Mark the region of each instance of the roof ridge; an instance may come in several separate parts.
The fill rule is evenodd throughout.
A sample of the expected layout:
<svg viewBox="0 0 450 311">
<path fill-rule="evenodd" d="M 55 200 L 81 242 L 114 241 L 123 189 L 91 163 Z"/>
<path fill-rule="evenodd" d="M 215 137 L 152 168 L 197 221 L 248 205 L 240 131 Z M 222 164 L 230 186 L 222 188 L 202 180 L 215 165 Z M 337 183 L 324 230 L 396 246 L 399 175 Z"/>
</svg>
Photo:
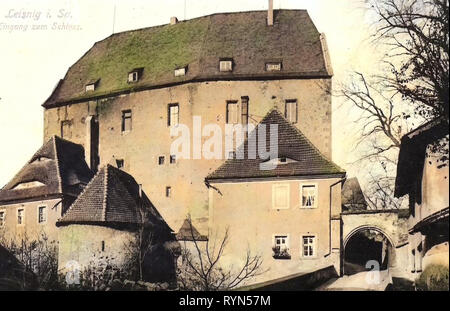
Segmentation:
<svg viewBox="0 0 450 311">
<path fill-rule="evenodd" d="M 218 12 L 209 14 L 196 17 L 189 19 L 179 20 L 177 24 L 193 21 L 198 20 L 204 18 L 210 19 L 212 17 L 222 15 L 242 14 L 249 13 L 258 13 L 267 12 L 267 10 L 249 10 L 247 11 L 238 11 Z M 170 26 L 170 23 L 166 23 L 164 24 L 160 24 L 152 26 L 145 27 L 126 30 L 119 32 L 114 33 L 108 36 L 101 40 L 95 42 L 94 44 L 105 40 L 109 38 L 127 33 L 135 31 L 142 31 L 154 28 L 157 28 L 166 26 Z M 305 9 L 274 9 L 274 11 L 288 11 L 309 12 Z"/>
<path fill-rule="evenodd" d="M 105 167 L 104 187 L 104 192 L 102 208 L 102 220 L 105 221 L 106 221 L 107 199 L 108 201 L 108 184 L 109 180 L 108 179 L 108 175 L 110 166 L 108 163 Z"/>
</svg>

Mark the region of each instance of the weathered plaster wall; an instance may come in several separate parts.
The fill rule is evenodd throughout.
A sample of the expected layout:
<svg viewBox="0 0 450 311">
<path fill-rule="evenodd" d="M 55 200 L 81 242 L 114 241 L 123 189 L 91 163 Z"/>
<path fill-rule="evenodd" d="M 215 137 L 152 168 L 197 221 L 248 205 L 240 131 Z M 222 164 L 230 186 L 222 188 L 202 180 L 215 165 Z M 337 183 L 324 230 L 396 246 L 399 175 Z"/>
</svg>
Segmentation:
<svg viewBox="0 0 450 311">
<path fill-rule="evenodd" d="M 61 135 L 61 121 L 71 120 L 71 135 L 64 137 L 86 147 L 86 118 L 97 110 L 100 130 L 100 164 L 106 164 L 114 158 L 124 159 L 126 171 L 135 177 L 138 182 L 143 184 L 144 189 L 172 228 L 177 232 L 188 212 L 192 214 L 195 225 L 201 233 L 205 233 L 207 228 L 207 214 L 208 198 L 204 178 L 221 164 L 223 160 L 187 160 L 179 159 L 176 164 L 169 164 L 170 145 L 177 137 L 170 137 L 167 121 L 167 104 L 177 102 L 180 106 L 180 122 L 190 127 L 192 141 L 192 116 L 202 116 L 202 125 L 210 123 L 219 124 L 224 134 L 227 100 L 241 100 L 242 96 L 249 96 L 249 122 L 257 124 L 272 107 L 276 107 L 284 113 L 286 99 L 298 99 L 298 128 L 327 156 L 331 159 L 331 97 L 327 90 L 331 89 L 331 80 L 310 80 L 240 81 L 228 81 L 193 83 L 178 86 L 133 93 L 95 102 L 87 102 L 45 110 L 44 141 L 52 135 Z M 121 124 L 122 110 L 132 109 L 132 132 L 121 133 Z M 165 197 L 165 186 L 172 186 L 172 198 Z M 165 165 L 158 166 L 158 156 L 166 156 Z"/>
<path fill-rule="evenodd" d="M 136 236 L 132 232 L 112 229 L 108 227 L 91 225 L 83 225 L 73 224 L 60 227 L 59 240 L 58 266 L 61 271 L 65 271 L 65 267 L 67 267 L 67 263 L 74 260 L 80 265 L 81 271 L 86 267 L 93 264 L 98 264 L 100 257 L 108 258 L 109 262 L 119 266 L 124 263 L 127 257 L 127 248 Z M 104 252 L 102 250 L 102 240 L 105 244 Z"/>
<path fill-rule="evenodd" d="M 4 226 L 0 228 L 0 235 L 8 241 L 14 241 L 19 242 L 23 239 L 36 240 L 44 233 L 50 240 L 57 241 L 58 239 L 58 229 L 55 225 L 56 221 L 61 217 L 62 204 L 60 199 L 52 199 L 50 200 L 45 200 L 5 205 L 0 205 L 0 211 L 4 211 L 6 216 Z M 43 223 L 38 223 L 38 208 L 45 205 L 47 213 L 47 220 Z M 24 209 L 25 213 L 24 221 L 22 225 L 18 224 L 17 209 Z"/>
<path fill-rule="evenodd" d="M 222 194 L 211 188 L 210 223 L 211 230 L 220 238 L 225 228 L 229 228 L 230 239 L 226 249 L 223 264 L 233 265 L 237 268 L 241 260 L 245 258 L 247 247 L 251 247 L 252 254 L 261 256 L 263 263 L 261 271 L 268 270 L 264 274 L 252 280 L 251 283 L 256 283 L 279 278 L 302 272 L 311 272 L 330 265 L 334 265 L 338 274 L 340 269 L 340 221 L 333 221 L 330 247 L 330 186 L 340 179 L 335 178 L 325 179 L 237 183 L 220 183 L 214 184 Z M 300 183 L 318 183 L 318 203 L 317 208 L 311 209 L 300 208 Z M 290 208 L 277 210 L 272 208 L 272 185 L 279 183 L 288 183 L 290 188 Z M 289 246 L 291 259 L 274 259 L 272 255 L 273 238 L 276 234 L 289 235 Z M 302 235 L 316 235 L 316 256 L 312 258 L 306 258 L 302 256 Z M 341 209 L 340 182 L 332 188 L 333 193 L 331 197 L 332 217 L 338 217 Z M 214 233 L 211 237 L 210 244 L 213 243 Z"/>
</svg>

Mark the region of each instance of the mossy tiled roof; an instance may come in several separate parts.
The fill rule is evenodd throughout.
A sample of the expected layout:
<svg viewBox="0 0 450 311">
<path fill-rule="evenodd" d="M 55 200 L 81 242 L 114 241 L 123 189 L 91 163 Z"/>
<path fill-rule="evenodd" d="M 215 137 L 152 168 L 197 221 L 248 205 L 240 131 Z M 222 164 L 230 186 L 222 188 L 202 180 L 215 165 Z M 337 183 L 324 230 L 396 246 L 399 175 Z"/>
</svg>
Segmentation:
<svg viewBox="0 0 450 311">
<path fill-rule="evenodd" d="M 165 25 L 118 33 L 98 42 L 70 68 L 43 106 L 47 107 L 111 95 L 191 81 L 242 79 L 262 79 L 294 77 L 330 77 L 325 62 L 319 33 L 305 10 L 275 10 L 275 22 L 273 26 L 266 26 L 267 11 L 260 11 L 216 14 L 180 22 L 174 25 Z M 234 67 L 232 72 L 219 72 L 219 62 L 220 58 L 233 58 Z M 282 72 L 265 72 L 265 62 L 282 60 Z M 142 75 L 137 83 L 128 83 L 127 74 L 134 68 L 143 68 Z M 95 91 L 85 92 L 85 86 L 91 81 L 96 81 L 100 79 Z M 187 72 L 185 76 L 174 77 L 174 69 L 187 66 Z"/>
<path fill-rule="evenodd" d="M 141 197 L 139 191 L 139 186 L 133 177 L 125 172 L 108 164 L 100 169 L 97 173 L 59 221 L 56 225 L 61 226 L 80 223 L 83 224 L 102 224 L 106 225 L 129 224 L 142 224 L 143 222 L 172 231 L 143 191 Z M 145 213 L 141 215 L 141 208 Z"/>
</svg>

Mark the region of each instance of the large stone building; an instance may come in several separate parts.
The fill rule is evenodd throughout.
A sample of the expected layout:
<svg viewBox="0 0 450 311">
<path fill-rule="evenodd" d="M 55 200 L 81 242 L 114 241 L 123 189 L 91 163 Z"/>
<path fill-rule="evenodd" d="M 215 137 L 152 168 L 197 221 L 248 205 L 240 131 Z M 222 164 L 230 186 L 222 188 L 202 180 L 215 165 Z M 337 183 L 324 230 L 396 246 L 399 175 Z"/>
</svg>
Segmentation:
<svg viewBox="0 0 450 311">
<path fill-rule="evenodd" d="M 170 24 L 114 34 L 98 42 L 71 67 L 44 104 L 44 138 L 58 135 L 84 146 L 88 163 L 93 170 L 115 159 L 117 165 L 143 183 L 144 189 L 158 207 L 163 217 L 174 230 L 178 230 L 189 212 L 200 234 L 206 234 L 208 222 L 208 190 L 204 183 L 205 177 L 223 164 L 223 159 L 198 159 L 194 158 L 186 159 L 176 158 L 170 153 L 171 145 L 178 136 L 170 136 L 170 128 L 183 124 L 191 130 L 191 140 L 201 135 L 202 127 L 194 125 L 193 117 L 200 116 L 202 124 L 218 124 L 224 134 L 226 124 L 256 124 L 275 106 L 327 158 L 331 159 L 331 97 L 330 93 L 332 73 L 324 36 L 318 32 L 306 10 L 274 10 L 264 11 L 216 14 L 179 22 L 173 17 Z M 209 138 L 209 132 L 199 139 L 203 142 Z M 225 159 L 229 155 L 225 149 Z"/>
<path fill-rule="evenodd" d="M 257 156 L 254 160 L 246 156 L 252 150 L 251 139 L 259 140 L 260 131 L 254 130 L 241 147 L 245 156 L 245 159 L 230 159 L 207 177 L 210 199 L 209 204 L 209 223 L 214 233 L 223 232 L 228 229 L 230 236 L 223 262 L 237 266 L 240 259 L 244 259 L 248 247 L 253 255 L 260 255 L 262 260 L 261 271 L 266 271 L 250 282 L 263 282 L 301 273 L 306 273 L 333 266 L 336 272 L 340 273 L 341 227 L 341 186 L 345 177 L 345 171 L 324 156 L 296 127 L 291 124 L 276 110 L 271 110 L 259 124 L 278 125 L 278 158 L 272 159 Z M 276 168 L 269 170 L 261 170 L 260 165 L 268 162 L 276 162 Z"/>
<path fill-rule="evenodd" d="M 442 154 L 443 147 L 448 144 L 448 122 L 443 117 L 429 122 L 406 134 L 402 138 L 398 164 L 395 191 L 397 197 L 408 195 L 410 214 L 408 221 L 409 239 L 409 269 L 414 277 L 421 273 L 429 264 L 449 265 L 449 177 L 448 148 L 446 156 Z M 435 150 L 438 145 L 443 146 Z"/>
<path fill-rule="evenodd" d="M 55 223 L 65 212 L 90 180 L 93 175 L 85 161 L 83 147 L 53 135 L 32 157 L 10 182 L 0 190 L 0 238 L 7 242 L 19 242 L 23 239 L 35 240 L 43 236 L 55 241 L 59 238 Z"/>
</svg>

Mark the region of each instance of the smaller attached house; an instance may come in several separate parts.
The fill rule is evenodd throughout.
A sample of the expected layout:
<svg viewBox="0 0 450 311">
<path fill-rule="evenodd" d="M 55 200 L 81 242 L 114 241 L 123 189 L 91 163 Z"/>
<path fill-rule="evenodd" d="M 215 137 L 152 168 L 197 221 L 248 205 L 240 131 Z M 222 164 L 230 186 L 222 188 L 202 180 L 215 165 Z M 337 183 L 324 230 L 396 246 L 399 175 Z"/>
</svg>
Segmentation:
<svg viewBox="0 0 450 311">
<path fill-rule="evenodd" d="M 448 266 L 449 260 L 449 174 L 448 151 L 448 122 L 444 119 L 435 119 L 404 135 L 402 139 L 398 163 L 395 190 L 395 197 L 409 196 L 409 210 L 410 214 L 408 222 L 410 252 L 409 256 L 410 270 L 414 274 L 419 274 L 431 263 L 443 264 Z M 442 147 L 436 149 L 438 145 Z"/>
<path fill-rule="evenodd" d="M 108 164 L 99 170 L 95 176 L 65 214 L 57 223 L 60 231 L 59 238 L 59 256 L 58 263 L 59 269 L 63 271 L 73 269 L 74 265 L 82 271 L 86 268 L 103 264 L 114 265 L 119 268 L 131 262 L 140 251 L 142 256 L 143 277 L 150 281 L 167 281 L 174 278 L 177 253 L 179 246 L 172 231 L 132 176 L 123 171 Z"/>
<path fill-rule="evenodd" d="M 250 158 L 248 151 L 252 149 L 250 141 L 258 141 L 259 131 L 255 129 L 235 154 L 244 153 L 244 159 L 229 159 L 205 179 L 209 189 L 210 232 L 221 231 L 228 227 L 229 236 L 224 263 L 238 267 L 238 262 L 245 257 L 248 248 L 253 255 L 259 255 L 263 261 L 261 271 L 267 271 L 250 282 L 264 282 L 310 272 L 331 266 L 339 273 L 340 265 L 341 230 L 340 225 L 341 203 L 341 185 L 346 175 L 345 171 L 321 154 L 302 132 L 289 122 L 276 110 L 272 110 L 263 119 L 258 126 L 265 124 L 268 132 L 271 125 L 278 127 L 278 159 L 262 158 L 257 151 L 255 159 Z M 262 170 L 260 165 L 269 162 L 275 163 L 276 167 L 269 170 Z M 272 132 L 266 135 L 267 143 L 269 135 L 275 136 Z"/>
<path fill-rule="evenodd" d="M 3 237 L 10 241 L 20 242 L 22 239 L 35 240 L 44 233 L 51 240 L 58 240 L 58 234 L 55 223 L 66 211 L 93 176 L 85 160 L 84 150 L 82 146 L 54 136 L 40 148 L 10 182 L 0 190 L 0 231 Z"/>
</svg>

